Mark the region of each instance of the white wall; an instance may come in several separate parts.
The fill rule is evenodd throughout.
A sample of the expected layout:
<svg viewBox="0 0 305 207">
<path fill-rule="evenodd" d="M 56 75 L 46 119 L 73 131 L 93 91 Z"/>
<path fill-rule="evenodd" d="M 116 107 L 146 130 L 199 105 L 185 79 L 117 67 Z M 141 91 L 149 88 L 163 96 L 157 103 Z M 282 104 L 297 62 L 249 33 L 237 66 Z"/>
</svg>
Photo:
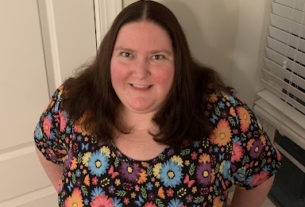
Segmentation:
<svg viewBox="0 0 305 207">
<path fill-rule="evenodd" d="M 193 56 L 202 63 L 212 67 L 221 74 L 226 83 L 237 89 L 238 95 L 246 101 L 250 107 L 253 105 L 256 93 L 261 87 L 258 79 L 262 62 L 261 60 L 264 49 L 264 45 L 266 29 L 266 22 L 270 21 L 268 15 L 271 5 L 271 0 L 260 1 L 246 0 L 187 0 L 157 0 L 167 6 L 174 12 L 185 31 Z M 125 7 L 136 0 L 123 0 Z"/>
</svg>

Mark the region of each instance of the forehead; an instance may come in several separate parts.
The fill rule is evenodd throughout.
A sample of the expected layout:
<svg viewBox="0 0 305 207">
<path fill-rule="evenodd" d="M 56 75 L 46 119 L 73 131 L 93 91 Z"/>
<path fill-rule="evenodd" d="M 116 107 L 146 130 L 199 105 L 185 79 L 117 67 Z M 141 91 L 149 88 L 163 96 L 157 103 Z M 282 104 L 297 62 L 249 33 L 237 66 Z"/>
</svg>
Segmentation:
<svg viewBox="0 0 305 207">
<path fill-rule="evenodd" d="M 137 22 L 134 22 L 128 23 L 122 26 L 119 32 L 117 37 L 115 46 L 133 46 L 140 45 L 144 46 L 167 47 L 172 47 L 171 45 L 171 41 L 170 37 L 167 32 L 167 31 L 157 24 L 152 22 L 146 21 L 141 21 Z"/>
</svg>

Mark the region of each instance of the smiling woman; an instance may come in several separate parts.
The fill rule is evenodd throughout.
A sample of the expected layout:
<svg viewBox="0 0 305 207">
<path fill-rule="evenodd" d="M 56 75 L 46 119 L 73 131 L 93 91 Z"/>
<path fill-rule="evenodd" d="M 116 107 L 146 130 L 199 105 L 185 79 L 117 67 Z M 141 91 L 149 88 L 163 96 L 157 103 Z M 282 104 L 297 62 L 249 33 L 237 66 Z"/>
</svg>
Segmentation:
<svg viewBox="0 0 305 207">
<path fill-rule="evenodd" d="M 68 79 L 63 85 L 56 90 L 46 110 L 41 117 L 36 129 L 35 138 L 39 157 L 55 186 L 57 174 L 62 175 L 58 189 L 59 206 L 213 206 L 226 206 L 228 190 L 233 184 L 239 187 L 233 201 L 232 206 L 259 206 L 265 197 L 272 183 L 274 174 L 279 166 L 280 156 L 272 144 L 253 113 L 244 102 L 232 94 L 231 88 L 224 85 L 218 75 L 213 70 L 195 63 L 191 55 L 182 29 L 176 18 L 170 10 L 161 4 L 151 1 L 142 0 L 128 6 L 118 15 L 100 46 L 98 54 L 94 62 L 76 77 Z M 48 163 L 47 159 L 56 164 Z"/>
</svg>

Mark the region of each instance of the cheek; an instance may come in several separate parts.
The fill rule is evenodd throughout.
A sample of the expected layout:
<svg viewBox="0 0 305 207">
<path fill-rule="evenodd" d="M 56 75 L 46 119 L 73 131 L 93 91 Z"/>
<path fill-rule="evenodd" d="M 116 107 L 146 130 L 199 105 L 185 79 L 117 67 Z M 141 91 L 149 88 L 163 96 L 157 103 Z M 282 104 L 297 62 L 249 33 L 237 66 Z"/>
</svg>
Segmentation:
<svg viewBox="0 0 305 207">
<path fill-rule="evenodd" d="M 115 88 L 119 85 L 124 83 L 123 82 L 128 76 L 128 70 L 120 64 L 116 62 L 111 62 L 110 70 L 111 76 L 111 81 L 114 88 Z"/>
<path fill-rule="evenodd" d="M 174 75 L 174 69 L 168 69 L 170 70 L 165 70 L 155 75 L 155 81 L 157 82 L 165 88 L 170 89 L 171 85 L 172 86 Z"/>
</svg>

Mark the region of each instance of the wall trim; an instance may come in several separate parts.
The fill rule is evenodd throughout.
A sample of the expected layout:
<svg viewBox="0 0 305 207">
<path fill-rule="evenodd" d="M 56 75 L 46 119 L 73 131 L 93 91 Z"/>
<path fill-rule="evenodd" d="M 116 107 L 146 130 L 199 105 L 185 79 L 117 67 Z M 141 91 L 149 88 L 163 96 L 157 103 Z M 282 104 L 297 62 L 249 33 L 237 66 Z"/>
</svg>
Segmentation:
<svg viewBox="0 0 305 207">
<path fill-rule="evenodd" d="M 57 34 L 56 27 L 54 9 L 53 0 L 37 0 L 39 16 L 40 20 L 42 37 L 43 39 L 44 55 L 46 67 L 47 76 L 49 89 L 49 96 L 53 93 L 58 86 L 62 83 L 62 78 L 60 64 L 58 44 Z"/>
<path fill-rule="evenodd" d="M 122 9 L 122 0 L 110 0 L 112 1 L 106 0 L 94 0 L 95 10 L 95 19 L 96 35 L 97 49 L 100 44 L 103 38 L 107 32 L 111 25 L 114 19 L 117 15 Z"/>
</svg>

